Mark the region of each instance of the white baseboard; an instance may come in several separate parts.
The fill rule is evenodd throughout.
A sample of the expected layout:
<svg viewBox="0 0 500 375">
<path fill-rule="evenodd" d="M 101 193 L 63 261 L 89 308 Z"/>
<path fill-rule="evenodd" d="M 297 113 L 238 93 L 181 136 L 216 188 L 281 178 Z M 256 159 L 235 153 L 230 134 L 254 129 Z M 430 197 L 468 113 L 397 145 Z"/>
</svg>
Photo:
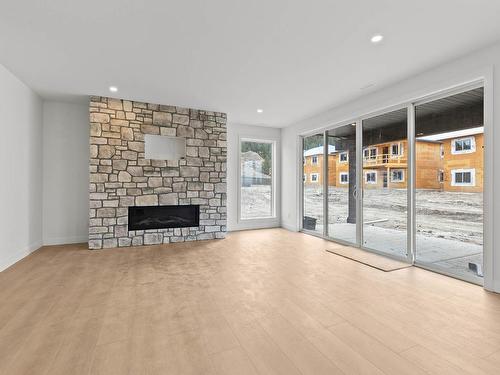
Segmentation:
<svg viewBox="0 0 500 375">
<path fill-rule="evenodd" d="M 283 223 L 282 221 L 281 226 L 281 227 L 287 230 L 294 232 L 298 232 L 298 228 L 294 225 L 289 223 Z"/>
<path fill-rule="evenodd" d="M 43 243 L 44 246 L 59 245 L 70 244 L 79 243 L 83 243 L 88 242 L 88 235 L 80 235 L 78 236 L 60 237 L 44 238 Z"/>
<path fill-rule="evenodd" d="M 269 222 L 265 222 L 261 220 L 249 220 L 246 222 L 241 222 L 233 225 L 228 228 L 228 231 L 231 232 L 245 230 L 263 229 L 272 228 L 276 228 L 280 227 L 279 221 L 274 220 Z"/>
<path fill-rule="evenodd" d="M 500 293 L 500 280 L 495 281 L 497 282 L 493 282 L 493 284 L 491 288 L 490 287 L 486 287 L 486 285 L 485 284 L 485 289 L 487 289 L 489 291 L 497 293 Z"/>
<path fill-rule="evenodd" d="M 27 256 L 41 247 L 42 247 L 42 243 L 41 241 L 37 241 L 24 248 L 14 252 L 11 256 L 4 260 L 0 260 L 0 272 L 8 268 Z"/>
</svg>

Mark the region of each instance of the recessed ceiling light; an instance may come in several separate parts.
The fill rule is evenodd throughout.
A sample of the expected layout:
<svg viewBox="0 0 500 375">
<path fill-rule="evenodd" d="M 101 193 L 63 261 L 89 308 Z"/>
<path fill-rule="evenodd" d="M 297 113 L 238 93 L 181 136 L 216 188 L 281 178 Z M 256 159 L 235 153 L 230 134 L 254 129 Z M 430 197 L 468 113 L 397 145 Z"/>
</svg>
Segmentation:
<svg viewBox="0 0 500 375">
<path fill-rule="evenodd" d="M 109 89 L 110 92 L 114 92 L 113 93 L 118 91 L 118 88 L 115 86 L 110 86 Z"/>
<path fill-rule="evenodd" d="M 382 41 L 384 37 L 382 36 L 384 35 L 377 34 L 373 36 L 372 35 L 371 42 L 374 43 L 378 43 Z"/>
<path fill-rule="evenodd" d="M 257 113 L 263 113 L 263 109 L 257 109 Z"/>
</svg>

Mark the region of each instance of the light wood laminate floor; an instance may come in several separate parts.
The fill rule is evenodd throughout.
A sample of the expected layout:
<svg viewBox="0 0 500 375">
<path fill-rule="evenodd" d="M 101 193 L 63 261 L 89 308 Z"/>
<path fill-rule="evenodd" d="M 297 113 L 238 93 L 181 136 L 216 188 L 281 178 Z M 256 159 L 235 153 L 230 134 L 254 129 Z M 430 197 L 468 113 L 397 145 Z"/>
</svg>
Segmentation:
<svg viewBox="0 0 500 375">
<path fill-rule="evenodd" d="M 324 251 L 333 245 L 321 239 L 280 229 L 234 232 L 224 240 L 147 247 L 89 251 L 82 245 L 44 247 L 0 274 L 0 373 L 9 375 L 150 374 L 315 374 L 500 374 L 500 296 L 483 291 L 480 287 L 413 267 L 390 272 L 383 272 Z"/>
</svg>

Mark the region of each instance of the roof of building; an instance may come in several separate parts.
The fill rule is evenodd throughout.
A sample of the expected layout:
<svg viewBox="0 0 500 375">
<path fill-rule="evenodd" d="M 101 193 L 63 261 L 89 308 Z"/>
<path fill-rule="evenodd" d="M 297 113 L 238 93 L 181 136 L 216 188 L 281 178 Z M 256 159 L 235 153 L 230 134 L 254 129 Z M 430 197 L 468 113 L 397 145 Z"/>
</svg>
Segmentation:
<svg viewBox="0 0 500 375">
<path fill-rule="evenodd" d="M 304 156 L 310 156 L 319 155 L 323 154 L 324 150 L 324 148 L 323 146 L 320 146 L 304 151 Z M 332 145 L 328 145 L 328 153 L 331 154 L 336 152 L 335 148 L 336 147 Z"/>
<path fill-rule="evenodd" d="M 244 161 L 262 161 L 263 159 L 259 154 L 253 151 L 246 151 L 241 154 L 241 160 Z"/>
<path fill-rule="evenodd" d="M 480 134 L 484 133 L 484 126 L 480 126 L 482 127 L 478 127 L 462 130 L 437 134 L 417 138 L 418 141 L 438 141 L 455 138 L 466 137 L 472 135 Z"/>
</svg>

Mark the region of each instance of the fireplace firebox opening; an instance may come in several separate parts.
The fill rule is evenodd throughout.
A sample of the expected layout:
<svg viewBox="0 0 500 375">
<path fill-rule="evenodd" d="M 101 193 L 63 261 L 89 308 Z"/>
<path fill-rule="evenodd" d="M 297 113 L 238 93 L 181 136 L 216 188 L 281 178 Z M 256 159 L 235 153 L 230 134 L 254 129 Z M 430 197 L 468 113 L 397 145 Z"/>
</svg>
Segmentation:
<svg viewBox="0 0 500 375">
<path fill-rule="evenodd" d="M 128 212 L 128 231 L 136 230 L 159 229 L 171 228 L 194 227 L 199 226 L 199 221 L 200 205 L 169 205 L 167 206 L 130 206 Z"/>
</svg>

